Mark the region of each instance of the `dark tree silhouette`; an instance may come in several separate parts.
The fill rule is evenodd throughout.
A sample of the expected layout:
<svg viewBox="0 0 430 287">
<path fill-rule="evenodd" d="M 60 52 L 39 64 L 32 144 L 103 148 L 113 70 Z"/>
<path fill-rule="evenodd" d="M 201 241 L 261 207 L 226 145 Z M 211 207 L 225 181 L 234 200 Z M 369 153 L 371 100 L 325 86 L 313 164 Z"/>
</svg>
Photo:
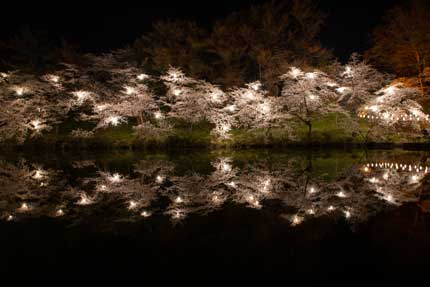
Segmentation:
<svg viewBox="0 0 430 287">
<path fill-rule="evenodd" d="M 384 23 L 374 31 L 373 39 L 374 43 L 373 47 L 368 52 L 368 57 L 384 69 L 389 69 L 401 76 L 416 77 L 422 96 L 425 92 L 426 72 L 430 64 L 430 20 L 429 16 L 430 10 L 430 4 L 426 1 L 411 1 L 408 5 L 398 6 L 387 12 L 384 19 Z"/>
</svg>

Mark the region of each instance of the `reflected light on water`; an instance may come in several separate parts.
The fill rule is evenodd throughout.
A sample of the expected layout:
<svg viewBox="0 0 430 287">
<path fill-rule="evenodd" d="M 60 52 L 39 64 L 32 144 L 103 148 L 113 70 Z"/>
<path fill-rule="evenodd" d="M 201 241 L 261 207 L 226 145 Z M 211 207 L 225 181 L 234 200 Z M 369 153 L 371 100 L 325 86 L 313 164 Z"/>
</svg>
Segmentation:
<svg viewBox="0 0 430 287">
<path fill-rule="evenodd" d="M 294 215 L 292 218 L 292 225 L 295 226 L 300 224 L 304 220 L 303 217 L 297 216 L 299 215 Z"/>
<path fill-rule="evenodd" d="M 92 198 L 91 198 L 87 195 L 84 193 L 83 192 L 80 196 L 80 198 L 77 203 L 79 205 L 89 205 L 93 203 L 94 202 Z"/>
<path fill-rule="evenodd" d="M 183 168 L 189 166 L 161 157 L 140 159 L 124 168 L 124 166 L 92 160 L 91 171 L 83 171 L 81 167 L 73 165 L 64 169 L 55 169 L 54 164 L 40 161 L 30 163 L 0 160 L 0 203 L 5 203 L 2 219 L 7 220 L 9 215 L 19 215 L 23 220 L 29 217 L 45 216 L 54 217 L 64 216 L 76 220 L 84 216 L 100 217 L 100 208 L 106 208 L 105 216 L 123 216 L 127 214 L 127 220 L 137 220 L 159 214 L 166 215 L 172 223 L 189 215 L 198 214 L 204 216 L 212 212 L 234 206 L 241 206 L 248 209 L 265 210 L 262 214 L 281 213 L 285 211 L 287 224 L 298 225 L 309 216 L 315 219 L 324 215 L 331 218 L 355 218 L 347 221 L 352 226 L 359 221 L 363 222 L 379 212 L 384 212 L 406 203 L 417 203 L 426 198 L 420 195 L 425 180 L 426 160 L 419 158 L 414 161 L 405 157 L 407 162 L 380 160 L 367 163 L 360 158 L 348 166 L 340 168 L 333 174 L 326 176 L 331 168 L 316 164 L 310 169 L 306 158 L 299 155 L 290 155 L 285 158 L 277 155 L 269 160 L 266 154 L 262 159 L 228 156 L 204 157 L 197 166 L 188 156 L 185 161 L 192 161 L 192 168 Z M 80 208 L 75 205 L 92 205 L 97 199 L 97 203 L 87 208 Z M 49 173 L 41 168 L 34 168 L 41 166 L 45 167 Z M 113 170 L 121 170 L 121 175 Z M 110 222 L 119 222 L 113 218 Z M 132 209 L 132 214 L 125 212 Z M 74 169 L 80 169 L 78 174 Z"/>
<path fill-rule="evenodd" d="M 136 208 L 138 204 L 136 203 L 138 202 L 136 202 L 132 200 L 133 201 L 129 201 L 129 204 L 128 209 L 131 210 Z"/>
<path fill-rule="evenodd" d="M 346 194 L 342 191 L 339 192 L 335 195 L 340 198 L 345 198 L 346 196 Z"/>
<path fill-rule="evenodd" d="M 22 203 L 22 204 L 17 210 L 17 211 L 22 212 L 26 212 L 31 210 L 31 207 L 26 203 Z"/>
</svg>

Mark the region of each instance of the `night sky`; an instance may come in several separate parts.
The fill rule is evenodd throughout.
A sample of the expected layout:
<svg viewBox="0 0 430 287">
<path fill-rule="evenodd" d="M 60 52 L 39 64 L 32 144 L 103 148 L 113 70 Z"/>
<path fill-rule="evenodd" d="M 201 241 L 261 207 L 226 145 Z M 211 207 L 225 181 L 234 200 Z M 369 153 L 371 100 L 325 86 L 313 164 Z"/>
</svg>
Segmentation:
<svg viewBox="0 0 430 287">
<path fill-rule="evenodd" d="M 110 3 L 83 1 L 63 1 L 27 4 L 23 2 L 19 2 L 2 6 L 2 17 L 0 17 L 0 38 L 6 39 L 24 27 L 47 31 L 52 40 L 57 41 L 63 39 L 79 45 L 81 52 L 101 52 L 131 44 L 133 40 L 151 28 L 151 21 L 162 19 L 188 19 L 195 20 L 203 26 L 208 27 L 215 21 L 238 9 L 249 7 L 252 4 L 261 3 L 265 0 L 249 0 L 187 1 L 177 1 L 154 0 L 137 3 L 125 1 L 117 1 Z M 319 0 L 314 2 L 328 15 L 326 23 L 321 35 L 321 41 L 327 47 L 333 49 L 335 55 L 344 61 L 353 51 L 362 51 L 368 49 L 371 30 L 380 22 L 385 11 L 402 0 L 384 0 L 362 1 Z"/>
</svg>

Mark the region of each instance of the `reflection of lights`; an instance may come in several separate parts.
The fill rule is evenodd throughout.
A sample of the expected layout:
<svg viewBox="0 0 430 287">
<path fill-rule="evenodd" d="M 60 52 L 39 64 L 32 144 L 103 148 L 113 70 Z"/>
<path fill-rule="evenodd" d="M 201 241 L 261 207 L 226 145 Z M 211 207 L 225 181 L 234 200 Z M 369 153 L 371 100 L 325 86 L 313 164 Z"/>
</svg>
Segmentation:
<svg viewBox="0 0 430 287">
<path fill-rule="evenodd" d="M 336 89 L 337 92 L 342 94 L 350 90 L 350 88 L 346 87 L 340 87 Z"/>
<path fill-rule="evenodd" d="M 109 106 L 109 104 L 99 104 L 97 105 L 96 106 L 96 110 L 100 112 L 108 108 Z"/>
<path fill-rule="evenodd" d="M 163 116 L 161 112 L 158 111 L 154 113 L 154 117 L 157 119 L 161 119 Z"/>
<path fill-rule="evenodd" d="M 309 193 L 312 194 L 317 192 L 316 188 L 314 187 L 310 187 L 309 189 Z"/>
<path fill-rule="evenodd" d="M 132 200 L 128 202 L 130 203 L 129 204 L 128 209 L 131 210 L 136 208 L 137 206 L 137 202 L 136 202 Z"/>
<path fill-rule="evenodd" d="M 158 175 L 157 175 L 156 179 L 157 183 L 161 183 L 165 180 L 164 179 L 162 176 Z"/>
<path fill-rule="evenodd" d="M 385 172 L 383 175 L 383 179 L 386 180 L 388 180 L 389 176 L 388 172 Z"/>
<path fill-rule="evenodd" d="M 225 108 L 230 112 L 234 112 L 236 110 L 236 106 L 234 105 L 230 105 Z"/>
<path fill-rule="evenodd" d="M 269 190 L 271 183 L 270 179 L 268 179 L 264 181 L 263 184 L 262 191 L 263 193 L 267 193 Z"/>
<path fill-rule="evenodd" d="M 318 75 L 314 72 L 309 72 L 305 74 L 306 78 L 309 79 L 315 79 L 317 76 Z"/>
<path fill-rule="evenodd" d="M 342 74 L 342 75 L 348 77 L 346 78 L 350 78 L 353 77 L 353 73 L 354 75 L 352 68 L 350 66 L 346 66 L 345 69 L 345 70 Z"/>
<path fill-rule="evenodd" d="M 126 121 L 125 120 L 124 117 L 115 115 L 111 115 L 104 120 L 107 125 L 117 126 L 121 123 Z"/>
<path fill-rule="evenodd" d="M 115 173 L 115 174 L 107 176 L 107 179 L 112 183 L 118 183 L 122 181 L 122 177 L 119 173 Z"/>
<path fill-rule="evenodd" d="M 178 219 L 179 217 L 180 219 L 181 215 L 180 211 L 175 211 L 174 218 Z"/>
<path fill-rule="evenodd" d="M 218 90 L 214 90 L 216 91 L 212 91 L 211 96 L 211 98 L 213 102 L 218 102 L 216 103 L 220 102 L 220 97 L 222 96 L 222 92 Z"/>
<path fill-rule="evenodd" d="M 104 192 L 102 191 L 107 191 L 107 186 L 102 184 L 103 185 L 98 186 L 97 190 L 101 191 Z"/>
<path fill-rule="evenodd" d="M 221 168 L 222 172 L 227 173 L 231 171 L 232 170 L 232 166 L 228 163 L 224 161 L 222 161 L 221 166 Z"/>
<path fill-rule="evenodd" d="M 331 205 L 327 208 L 327 211 L 334 211 L 335 209 L 335 207 Z"/>
<path fill-rule="evenodd" d="M 151 215 L 151 213 L 147 211 L 142 211 L 141 214 L 141 216 L 146 217 L 152 216 Z"/>
<path fill-rule="evenodd" d="M 260 207 L 260 203 L 259 202 L 253 195 L 249 195 L 247 198 L 249 203 L 254 206 L 256 207 Z"/>
<path fill-rule="evenodd" d="M 342 191 L 341 191 L 337 193 L 336 196 L 341 198 L 345 198 L 346 196 L 346 194 Z"/>
<path fill-rule="evenodd" d="M 412 183 L 416 183 L 418 180 L 418 176 L 417 175 L 413 175 L 412 177 L 411 175 L 411 181 Z"/>
<path fill-rule="evenodd" d="M 377 178 L 373 177 L 369 179 L 369 182 L 374 184 L 379 182 L 379 180 Z"/>
<path fill-rule="evenodd" d="M 229 132 L 231 130 L 231 126 L 227 124 L 222 124 L 221 127 L 222 132 L 225 133 Z"/>
<path fill-rule="evenodd" d="M 179 219 L 183 217 L 183 215 L 181 211 L 180 210 L 176 210 L 175 212 L 174 210 L 173 217 L 175 219 Z"/>
<path fill-rule="evenodd" d="M 93 203 L 93 200 L 88 196 L 84 193 L 82 193 L 80 198 L 77 203 L 79 205 L 89 205 Z"/>
<path fill-rule="evenodd" d="M 255 91 L 258 91 L 261 87 L 261 83 L 257 81 L 257 82 L 250 83 L 249 86 L 249 87 Z"/>
<path fill-rule="evenodd" d="M 39 169 L 37 169 L 34 174 L 33 177 L 35 179 L 41 179 L 45 176 L 45 172 L 43 170 Z"/>
<path fill-rule="evenodd" d="M 8 221 L 12 221 L 14 218 L 14 216 L 12 215 L 8 215 L 6 219 Z"/>
<path fill-rule="evenodd" d="M 136 94 L 137 91 L 136 88 L 130 86 L 126 86 L 124 87 L 125 93 L 125 94 L 130 95 Z"/>
<path fill-rule="evenodd" d="M 175 200 L 176 203 L 183 203 L 183 199 L 179 196 L 177 196 L 177 198 Z"/>
<path fill-rule="evenodd" d="M 244 95 L 246 99 L 249 99 L 247 100 L 251 101 L 255 100 L 256 97 L 253 91 L 246 91 Z"/>
<path fill-rule="evenodd" d="M 21 87 L 17 86 L 18 87 L 14 87 L 13 90 L 14 90 L 16 95 L 18 96 L 22 96 L 25 92 L 26 94 L 27 89 L 25 87 Z"/>
<path fill-rule="evenodd" d="M 292 66 L 289 72 L 289 74 L 292 78 L 296 78 L 302 74 L 302 72 L 299 68 L 293 67 Z"/>
<path fill-rule="evenodd" d="M 58 83 L 60 79 L 61 78 L 57 75 L 47 75 L 45 76 L 46 80 L 47 80 L 53 83 Z"/>
<path fill-rule="evenodd" d="M 369 166 L 368 168 L 367 166 L 363 168 L 364 172 L 369 172 L 370 171 Z"/>
<path fill-rule="evenodd" d="M 173 210 L 172 214 L 172 218 L 175 219 L 181 219 L 185 217 L 185 211 L 181 209 L 176 209 L 174 210 Z"/>
<path fill-rule="evenodd" d="M 174 94 L 172 95 L 178 96 L 183 92 L 179 89 L 174 89 L 172 93 Z"/>
<path fill-rule="evenodd" d="M 63 216 L 64 215 L 64 211 L 62 209 L 58 209 L 56 212 L 56 216 Z"/>
<path fill-rule="evenodd" d="M 80 90 L 78 91 L 72 92 L 73 95 L 77 97 L 78 104 L 82 104 L 83 103 L 87 100 L 91 98 L 91 93 L 87 91 Z"/>
<path fill-rule="evenodd" d="M 379 106 L 373 105 L 368 108 L 373 112 L 377 112 L 379 108 L 377 107 Z"/>
<path fill-rule="evenodd" d="M 149 78 L 149 76 L 145 74 L 142 73 L 142 74 L 137 75 L 137 79 L 140 80 L 144 80 L 148 78 Z"/>
<path fill-rule="evenodd" d="M 310 100 L 314 100 L 318 98 L 314 95 L 312 93 L 311 95 L 310 93 L 309 98 Z"/>
<path fill-rule="evenodd" d="M 305 212 L 310 215 L 314 215 L 315 214 L 315 210 L 312 208 L 309 209 Z"/>
<path fill-rule="evenodd" d="M 233 188 L 236 188 L 236 183 L 232 181 L 232 182 L 226 184 Z"/>
<path fill-rule="evenodd" d="M 173 81 L 177 81 L 179 78 L 179 73 L 177 72 L 172 71 L 174 72 L 169 72 L 169 74 Z"/>
<path fill-rule="evenodd" d="M 31 126 L 36 130 L 37 130 L 41 129 L 42 125 L 41 127 L 41 121 L 37 119 L 36 120 L 32 120 L 30 123 Z"/>
<path fill-rule="evenodd" d="M 212 201 L 215 203 L 217 203 L 221 202 L 221 198 L 217 195 L 213 195 L 212 197 Z"/>
<path fill-rule="evenodd" d="M 297 215 L 294 215 L 292 219 L 292 225 L 295 226 L 300 224 L 303 220 L 303 218 Z"/>
<path fill-rule="evenodd" d="M 393 195 L 387 195 L 382 198 L 391 203 L 395 203 L 395 201 L 393 197 L 391 196 Z"/>
<path fill-rule="evenodd" d="M 391 96 L 395 94 L 397 89 L 398 88 L 394 85 L 391 85 L 386 88 L 382 90 L 384 91 L 382 92 L 386 93 L 386 94 Z"/>
<path fill-rule="evenodd" d="M 264 103 L 260 105 L 260 109 L 261 113 L 266 114 L 270 112 L 271 108 L 270 109 L 270 104 L 266 102 L 267 103 Z"/>
<path fill-rule="evenodd" d="M 351 212 L 347 210 L 346 211 L 345 209 L 344 214 L 346 218 L 350 218 L 351 216 Z"/>
<path fill-rule="evenodd" d="M 30 210 L 31 209 L 29 205 L 26 203 L 22 203 L 21 207 L 19 208 L 18 209 L 19 212 L 26 212 Z"/>
</svg>

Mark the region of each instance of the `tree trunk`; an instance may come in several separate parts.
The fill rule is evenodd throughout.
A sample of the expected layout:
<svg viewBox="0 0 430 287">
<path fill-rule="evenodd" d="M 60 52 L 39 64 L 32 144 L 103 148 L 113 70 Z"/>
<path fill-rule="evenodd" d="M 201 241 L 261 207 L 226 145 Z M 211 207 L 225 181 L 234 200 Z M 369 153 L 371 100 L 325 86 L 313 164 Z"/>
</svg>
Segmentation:
<svg viewBox="0 0 430 287">
<path fill-rule="evenodd" d="M 418 76 L 420 87 L 421 96 L 424 96 L 424 87 L 422 78 L 422 74 L 421 74 Z"/>
<path fill-rule="evenodd" d="M 262 74 L 261 64 L 259 62 L 259 79 L 261 82 Z"/>
<path fill-rule="evenodd" d="M 143 124 L 144 121 L 143 116 L 143 112 L 140 112 L 139 117 L 140 123 L 138 124 Z"/>
<path fill-rule="evenodd" d="M 422 80 L 422 76 L 424 68 L 421 61 L 422 57 L 421 57 L 419 52 L 417 51 L 415 51 L 415 55 L 417 64 L 416 66 L 418 71 L 418 80 L 419 80 L 421 96 L 424 96 L 424 86 Z"/>
<path fill-rule="evenodd" d="M 307 138 L 308 144 L 311 144 L 312 132 L 312 124 L 309 122 L 306 123 L 306 124 L 308 127 L 308 131 Z"/>
</svg>

